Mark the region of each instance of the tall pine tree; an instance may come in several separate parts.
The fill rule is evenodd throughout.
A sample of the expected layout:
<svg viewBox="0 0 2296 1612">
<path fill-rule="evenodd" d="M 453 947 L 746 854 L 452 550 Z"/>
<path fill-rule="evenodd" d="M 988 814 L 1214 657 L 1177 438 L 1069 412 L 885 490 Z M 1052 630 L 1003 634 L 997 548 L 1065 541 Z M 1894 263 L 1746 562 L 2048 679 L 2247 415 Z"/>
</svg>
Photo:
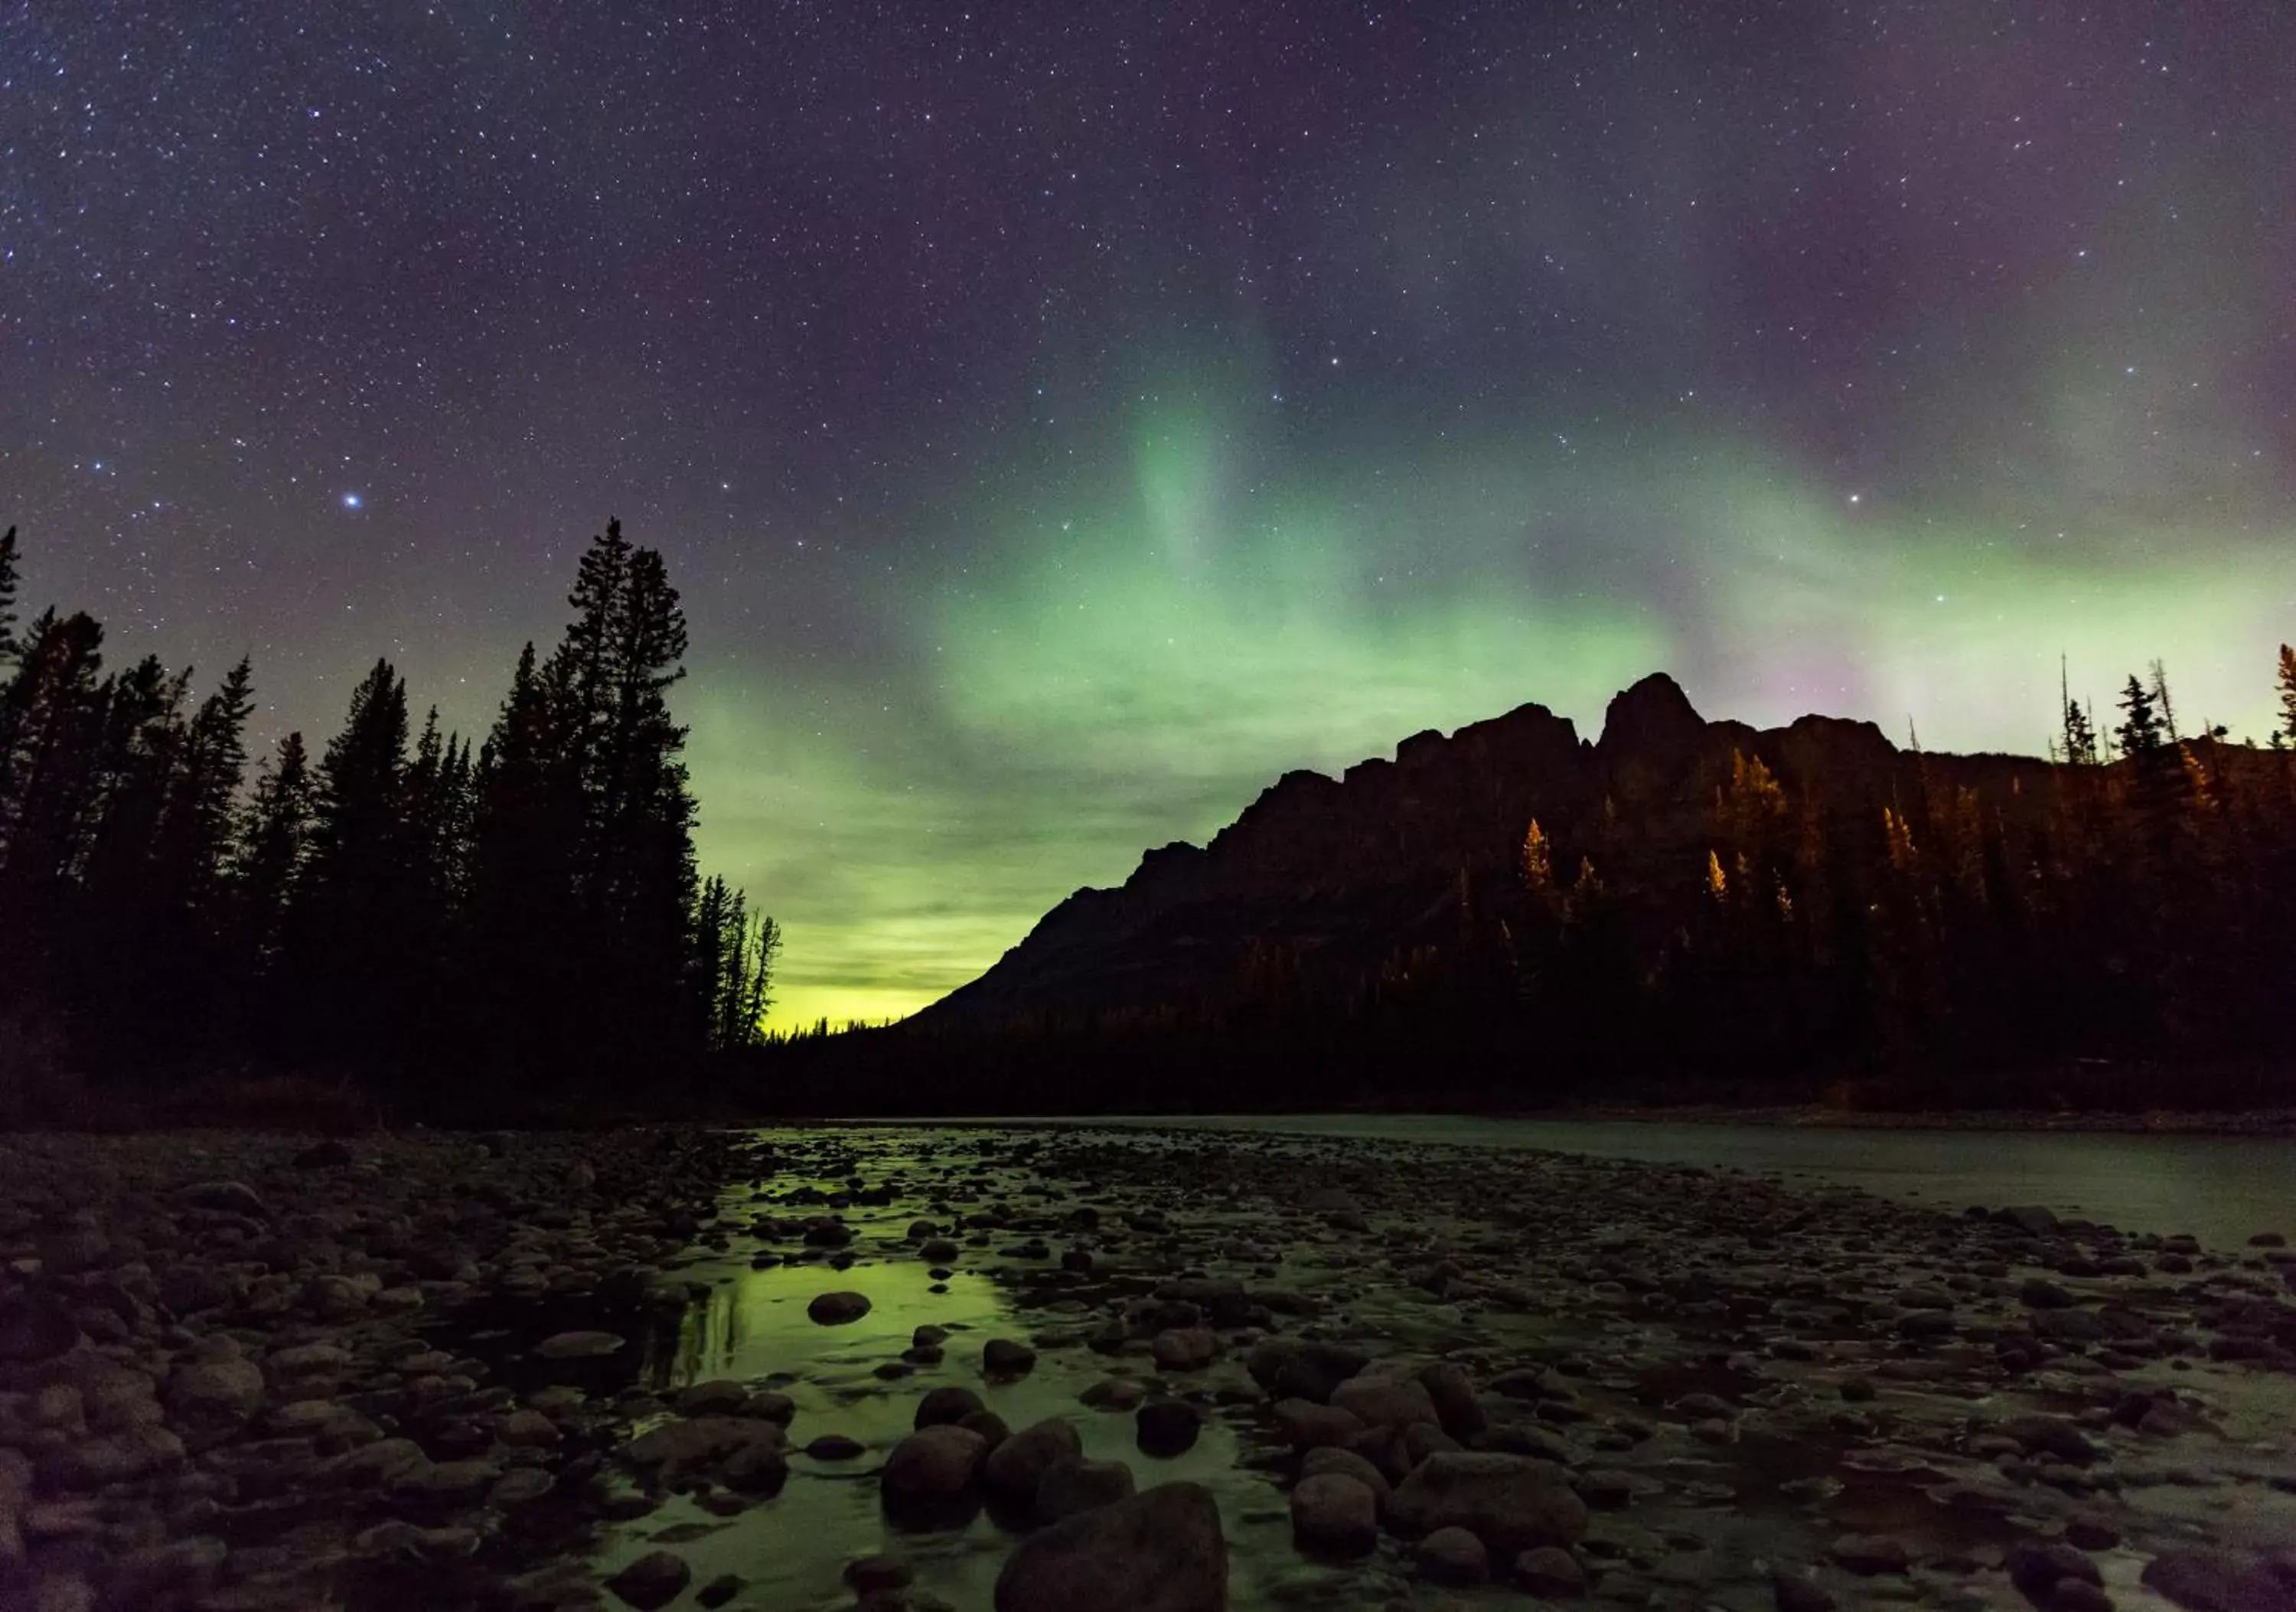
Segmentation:
<svg viewBox="0 0 2296 1612">
<path fill-rule="evenodd" d="M 0 667 L 13 663 L 20 652 L 21 646 L 14 633 L 17 619 L 20 558 L 17 529 L 12 525 L 0 533 Z"/>
<path fill-rule="evenodd" d="M 318 796 L 308 861 L 290 918 L 291 950 L 281 976 L 286 1017 L 310 1051 L 340 1057 L 375 1055 L 392 1060 L 407 1047 L 418 983 L 435 960 L 415 952 L 411 920 L 416 908 L 406 877 L 409 835 L 405 790 L 408 721 L 406 687 L 388 661 L 379 661 L 353 691 L 345 727 L 328 744 L 317 769 Z"/>
</svg>

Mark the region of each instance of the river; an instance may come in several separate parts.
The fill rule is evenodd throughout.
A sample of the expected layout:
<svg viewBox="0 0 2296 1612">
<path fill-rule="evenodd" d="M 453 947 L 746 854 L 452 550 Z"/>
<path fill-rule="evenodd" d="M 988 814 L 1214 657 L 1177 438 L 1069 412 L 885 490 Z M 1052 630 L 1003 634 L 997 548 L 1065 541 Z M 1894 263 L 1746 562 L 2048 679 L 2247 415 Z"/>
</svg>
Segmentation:
<svg viewBox="0 0 2296 1612">
<path fill-rule="evenodd" d="M 1124 1122 L 1152 1127 L 1358 1137 L 1480 1147 L 1538 1149 L 1721 1170 L 1735 1169 L 1790 1180 L 1822 1180 L 1938 1206 L 2038 1205 L 2128 1230 L 2190 1234 L 2212 1246 L 2237 1248 L 2254 1232 L 2296 1230 L 2296 1140 L 2283 1137 L 1889 1128 L 1628 1121 L 1502 1119 L 1452 1115 L 1339 1115 L 1153 1117 Z"/>
</svg>

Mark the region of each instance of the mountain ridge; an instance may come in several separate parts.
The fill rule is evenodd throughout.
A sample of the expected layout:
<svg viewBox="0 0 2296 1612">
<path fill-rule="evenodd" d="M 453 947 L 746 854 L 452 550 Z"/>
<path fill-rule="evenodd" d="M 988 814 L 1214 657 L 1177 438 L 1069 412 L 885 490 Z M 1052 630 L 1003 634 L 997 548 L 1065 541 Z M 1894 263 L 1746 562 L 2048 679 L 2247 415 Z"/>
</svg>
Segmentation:
<svg viewBox="0 0 2296 1612">
<path fill-rule="evenodd" d="M 1454 887 L 1464 901 L 1519 881 L 1524 835 L 1535 820 L 1553 843 L 1556 876 L 1568 882 L 1582 857 L 1604 878 L 1645 896 L 1635 928 L 1660 933 L 1702 870 L 1700 844 L 1714 842 L 1714 810 L 1742 757 L 1757 761 L 1833 835 L 1861 812 L 1871 820 L 1849 838 L 1872 839 L 1884 807 L 1915 792 L 1967 790 L 1995 813 L 2030 812 L 2059 765 L 2036 757 L 1901 751 L 1873 722 L 1811 713 L 1777 729 L 1702 717 L 1671 675 L 1654 671 L 1611 699 L 1597 738 L 1583 738 L 1572 720 L 1533 702 L 1445 734 L 1427 729 L 1400 740 L 1391 758 L 1365 758 L 1333 777 L 1303 769 L 1283 773 L 1202 846 L 1182 841 L 1150 850 L 1120 886 L 1080 888 L 1057 904 L 989 969 L 918 1015 L 924 1025 L 983 1024 L 1020 1015 L 1218 1006 L 1244 993 L 1254 949 L 1291 947 L 1312 984 L 1332 992 L 1431 928 L 1427 910 Z"/>
</svg>

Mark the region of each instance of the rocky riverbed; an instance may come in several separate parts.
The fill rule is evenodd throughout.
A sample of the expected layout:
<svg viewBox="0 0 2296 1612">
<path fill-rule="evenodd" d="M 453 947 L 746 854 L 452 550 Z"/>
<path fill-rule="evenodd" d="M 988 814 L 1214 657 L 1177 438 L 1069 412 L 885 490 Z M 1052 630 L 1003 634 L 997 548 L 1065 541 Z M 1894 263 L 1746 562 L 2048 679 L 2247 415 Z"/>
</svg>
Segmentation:
<svg viewBox="0 0 2296 1612">
<path fill-rule="evenodd" d="M 1830 1606 L 2296 1608 L 2296 1262 L 2268 1229 L 2235 1248 L 1995 1205 L 1947 1213 L 1722 1172 L 1350 1139 L 1089 1130 L 875 1129 L 373 1138 L 340 1143 L 247 1136 L 0 1139 L 0 1608 L 708 1607 L 972 1609 L 1609 1606 L 1818 1612 Z"/>
</svg>

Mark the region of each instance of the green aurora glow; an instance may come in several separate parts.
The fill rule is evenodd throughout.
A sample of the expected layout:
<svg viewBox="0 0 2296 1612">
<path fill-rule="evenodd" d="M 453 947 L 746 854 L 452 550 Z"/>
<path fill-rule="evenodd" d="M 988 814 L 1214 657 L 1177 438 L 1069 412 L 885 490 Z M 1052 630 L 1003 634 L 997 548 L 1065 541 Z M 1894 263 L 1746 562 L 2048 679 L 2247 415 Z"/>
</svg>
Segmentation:
<svg viewBox="0 0 2296 1612">
<path fill-rule="evenodd" d="M 713 666 L 690 697 L 704 859 L 764 895 L 789 937 L 778 1021 L 896 1017 L 976 975 L 1073 888 L 1122 881 L 1145 847 L 1211 835 L 1287 768 L 1336 770 L 1425 728 L 1452 728 L 1534 700 L 1574 718 L 1591 739 L 1608 696 L 1651 669 L 1674 670 L 1708 713 L 1775 724 L 1810 710 L 1870 718 L 1936 748 L 2039 750 L 2050 734 L 2061 652 L 2078 692 L 2105 706 L 2123 675 L 2157 652 L 2167 658 L 2184 715 L 2259 732 L 2267 720 L 2269 649 L 2286 632 L 2296 532 L 2169 523 L 2146 509 L 2113 522 L 2112 408 L 2070 395 L 2059 410 L 2079 457 L 2104 479 L 2079 533 L 2039 530 L 2016 496 L 1961 509 L 1823 484 L 1735 440 L 1672 432 L 1628 440 L 1426 439 L 1347 457 L 1305 456 L 1253 434 L 1239 409 L 1142 407 L 1124 454 L 1094 498 L 1007 498 L 979 518 L 991 539 L 917 600 L 910 674 L 873 687 Z"/>
</svg>

